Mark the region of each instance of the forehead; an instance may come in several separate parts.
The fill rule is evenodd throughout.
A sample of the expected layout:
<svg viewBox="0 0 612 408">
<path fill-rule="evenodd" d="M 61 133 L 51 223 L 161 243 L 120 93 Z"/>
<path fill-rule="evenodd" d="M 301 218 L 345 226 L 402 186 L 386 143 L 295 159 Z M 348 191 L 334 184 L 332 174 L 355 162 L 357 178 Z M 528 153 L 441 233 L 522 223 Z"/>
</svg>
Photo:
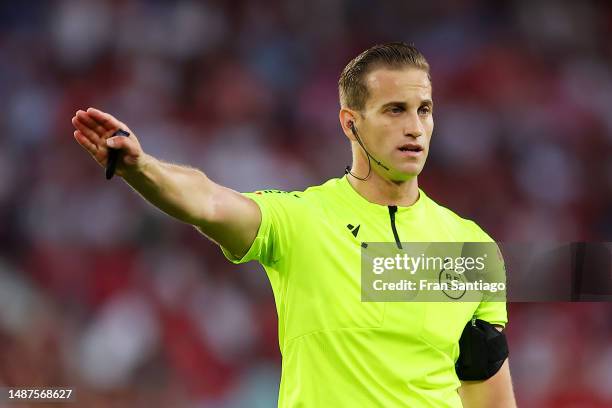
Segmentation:
<svg viewBox="0 0 612 408">
<path fill-rule="evenodd" d="M 409 103 L 418 103 L 422 100 L 432 98 L 431 84 L 426 72 L 420 69 L 410 67 L 397 69 L 381 68 L 375 69 L 367 74 L 365 78 L 365 83 L 369 92 L 369 96 L 366 105 L 371 106 L 375 106 L 383 104 L 390 101 L 398 101 Z"/>
</svg>

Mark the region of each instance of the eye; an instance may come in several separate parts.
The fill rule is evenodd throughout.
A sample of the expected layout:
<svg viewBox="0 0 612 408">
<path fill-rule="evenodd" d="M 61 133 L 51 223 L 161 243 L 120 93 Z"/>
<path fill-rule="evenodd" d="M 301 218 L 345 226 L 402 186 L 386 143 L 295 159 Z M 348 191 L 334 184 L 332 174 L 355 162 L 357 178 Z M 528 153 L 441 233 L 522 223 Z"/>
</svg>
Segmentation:
<svg viewBox="0 0 612 408">
<path fill-rule="evenodd" d="M 431 113 L 431 108 L 429 106 L 425 105 L 419 108 L 418 113 L 422 115 L 426 115 Z"/>
<path fill-rule="evenodd" d="M 398 106 L 392 106 L 386 111 L 396 115 L 401 113 L 405 110 L 402 107 Z"/>
</svg>

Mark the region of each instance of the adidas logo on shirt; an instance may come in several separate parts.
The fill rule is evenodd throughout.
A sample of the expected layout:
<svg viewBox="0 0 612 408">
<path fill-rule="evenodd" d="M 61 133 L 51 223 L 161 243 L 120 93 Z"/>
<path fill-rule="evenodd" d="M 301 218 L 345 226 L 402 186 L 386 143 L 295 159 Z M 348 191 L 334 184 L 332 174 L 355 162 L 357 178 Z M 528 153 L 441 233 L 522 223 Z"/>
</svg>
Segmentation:
<svg viewBox="0 0 612 408">
<path fill-rule="evenodd" d="M 351 232 L 355 238 L 356 238 L 360 228 L 360 225 L 357 225 L 355 228 L 352 224 L 348 224 L 347 227 Z"/>
</svg>

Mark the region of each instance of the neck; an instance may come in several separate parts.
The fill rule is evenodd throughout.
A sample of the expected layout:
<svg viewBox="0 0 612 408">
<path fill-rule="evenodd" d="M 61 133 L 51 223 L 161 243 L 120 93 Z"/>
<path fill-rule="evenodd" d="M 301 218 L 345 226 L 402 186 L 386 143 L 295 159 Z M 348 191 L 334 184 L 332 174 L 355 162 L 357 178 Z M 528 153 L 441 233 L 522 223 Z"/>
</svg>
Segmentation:
<svg viewBox="0 0 612 408">
<path fill-rule="evenodd" d="M 347 175 L 349 182 L 358 193 L 369 201 L 376 204 L 382 205 L 411 206 L 419 199 L 418 181 L 416 176 L 404 181 L 392 181 L 382 176 L 373 168 L 369 177 L 365 181 L 359 180 L 354 177 Z M 367 169 L 358 169 L 354 165 L 351 173 L 359 175 L 367 173 Z"/>
</svg>

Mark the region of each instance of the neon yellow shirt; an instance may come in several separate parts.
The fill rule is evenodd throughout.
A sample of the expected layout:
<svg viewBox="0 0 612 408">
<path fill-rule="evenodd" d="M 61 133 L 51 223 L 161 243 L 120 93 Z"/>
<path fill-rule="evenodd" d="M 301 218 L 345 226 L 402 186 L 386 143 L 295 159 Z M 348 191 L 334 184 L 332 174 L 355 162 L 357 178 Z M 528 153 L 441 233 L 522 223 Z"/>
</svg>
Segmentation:
<svg viewBox="0 0 612 408">
<path fill-rule="evenodd" d="M 282 371 L 278 407 L 351 407 L 462 407 L 457 391 L 460 384 L 453 367 L 459 354 L 458 341 L 465 325 L 473 316 L 494 324 L 505 325 L 507 321 L 506 304 L 502 302 L 361 302 L 360 276 L 361 242 L 395 242 L 388 207 L 369 202 L 355 191 L 345 176 L 300 192 L 263 191 L 245 194 L 258 204 L 262 213 L 262 220 L 256 239 L 242 259 L 236 259 L 224 249 L 224 255 L 235 264 L 257 259 L 264 266 L 274 293 L 279 323 L 279 342 L 282 355 Z M 398 207 L 395 216 L 397 235 L 404 242 L 488 242 L 492 239 L 473 222 L 462 218 L 436 203 L 419 190 L 419 199 L 411 207 Z"/>
</svg>

